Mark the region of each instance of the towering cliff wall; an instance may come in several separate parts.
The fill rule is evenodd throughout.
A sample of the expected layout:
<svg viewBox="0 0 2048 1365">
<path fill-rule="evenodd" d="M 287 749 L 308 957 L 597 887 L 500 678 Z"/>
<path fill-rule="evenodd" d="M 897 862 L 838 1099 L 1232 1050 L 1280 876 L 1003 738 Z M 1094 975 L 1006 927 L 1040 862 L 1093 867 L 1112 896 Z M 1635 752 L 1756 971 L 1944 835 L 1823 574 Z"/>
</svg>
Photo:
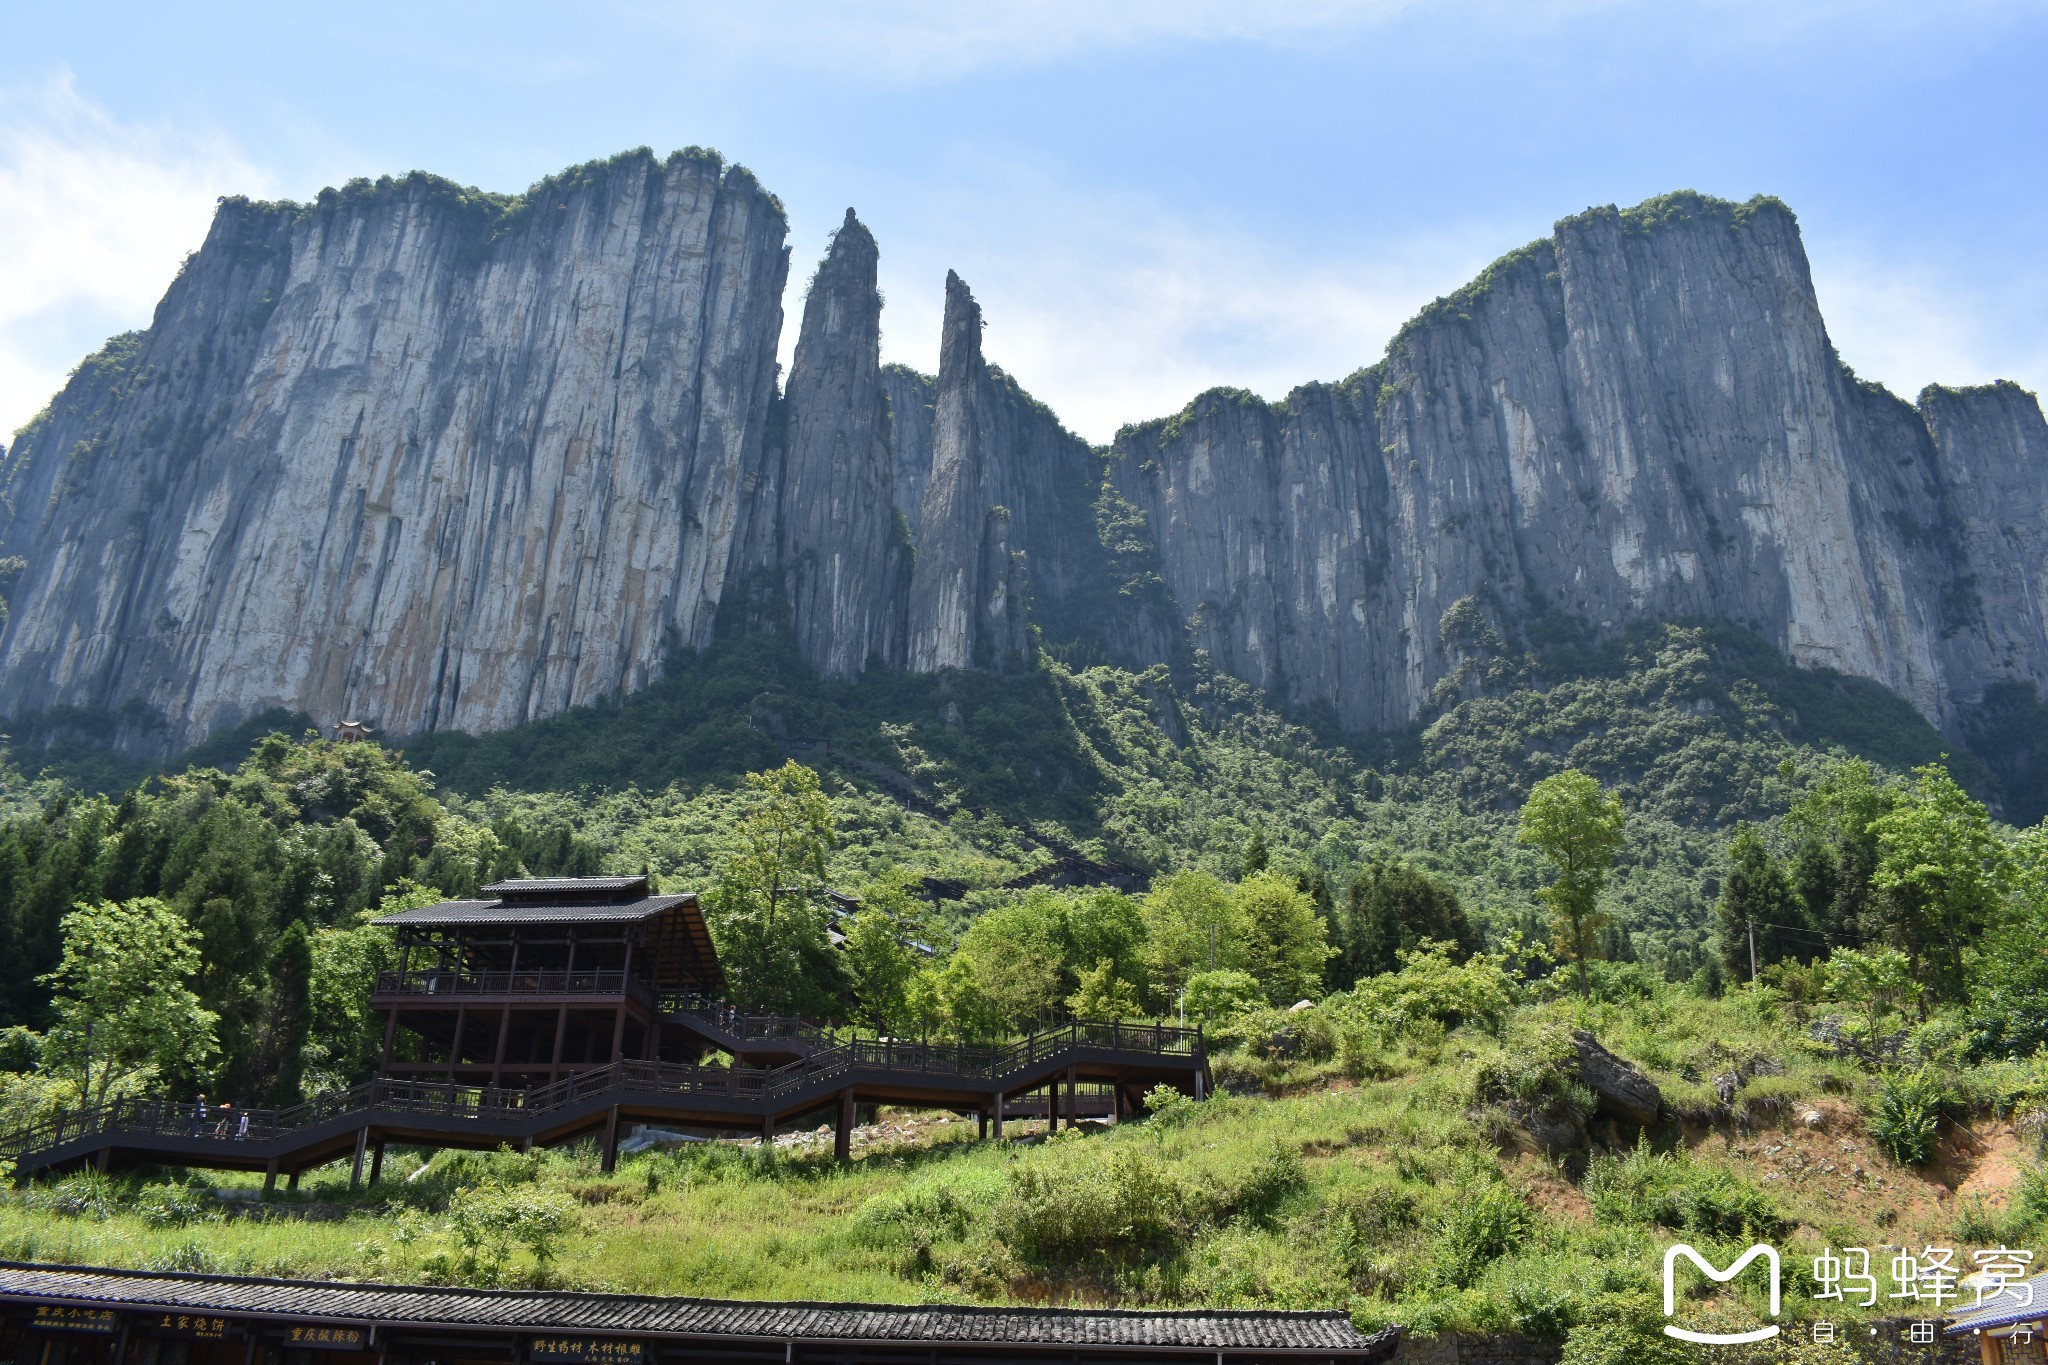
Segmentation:
<svg viewBox="0 0 2048 1365">
<path fill-rule="evenodd" d="M 330 192 L 308 207 L 228 202 L 146 331 L 110 342 L 0 459 L 0 561 L 20 556 L 0 645 L 0 715 L 75 704 L 155 723 L 130 743 L 163 751 L 268 706 L 366 718 L 387 733 L 498 728 L 645 684 L 672 651 L 702 648 L 738 584 L 771 592 L 785 609 L 723 619 L 787 619 L 806 658 L 831 677 L 871 667 L 1010 667 L 1029 660 L 1032 639 L 1138 665 L 1194 645 L 1228 670 L 1363 729 L 1402 725 L 1422 711 L 1463 647 L 1444 624 L 1482 613 L 1509 643 L 1551 612 L 1598 632 L 1643 617 L 1719 616 L 1776 639 L 1793 659 L 1882 681 L 1953 729 L 1989 684 L 2048 683 L 2048 431 L 2034 397 L 2011 385 L 1927 392 L 1912 406 L 1847 374 L 1828 343 L 1792 215 L 1772 200 L 1738 206 L 1687 194 L 1573 217 L 1410 323 L 1377 366 L 1274 402 L 1221 390 L 1094 451 L 983 355 L 980 310 L 964 282 L 948 277 L 939 375 L 879 365 L 878 245 L 850 211 L 811 284 L 786 394 L 775 389 L 786 227 L 774 198 L 709 154 L 633 154 L 497 199 L 423 176 Z"/>
<path fill-rule="evenodd" d="M 785 256 L 783 211 L 744 171 L 692 154 L 661 163 L 642 153 L 544 183 L 520 201 L 481 200 L 423 175 L 327 193 L 310 208 L 229 203 L 144 332 L 89 362 L 9 456 L 0 542 L 30 565 L 17 588 L 0 684 L 8 709 L 139 702 L 165 716 L 167 743 L 186 742 L 246 712 L 278 704 L 329 717 L 360 710 L 390 731 L 502 727 L 648 681 L 666 650 L 704 644 L 748 516 L 774 384 Z"/>
<path fill-rule="evenodd" d="M 1477 596 L 1507 632 L 1550 610 L 1600 629 L 1634 618 L 1700 615 L 1731 619 L 1779 641 L 1794 660 L 1879 680 L 1942 720 L 1999 677 L 2048 678 L 2048 627 L 2036 587 L 2048 565 L 2041 412 L 2011 385 L 1957 396 L 1931 391 L 1917 411 L 1846 373 L 1828 343 L 1792 214 L 1772 200 L 1738 206 L 1681 194 L 1625 212 L 1599 210 L 1568 220 L 1405 328 L 1382 363 L 1339 384 L 1303 386 L 1278 405 L 1237 393 L 1208 393 L 1177 417 L 1120 432 L 1110 465 L 1114 485 L 1145 513 L 1170 591 L 1196 640 L 1227 669 L 1300 701 L 1329 701 L 1351 726 L 1391 727 L 1415 715 L 1450 662 L 1440 624 L 1453 603 Z"/>
</svg>

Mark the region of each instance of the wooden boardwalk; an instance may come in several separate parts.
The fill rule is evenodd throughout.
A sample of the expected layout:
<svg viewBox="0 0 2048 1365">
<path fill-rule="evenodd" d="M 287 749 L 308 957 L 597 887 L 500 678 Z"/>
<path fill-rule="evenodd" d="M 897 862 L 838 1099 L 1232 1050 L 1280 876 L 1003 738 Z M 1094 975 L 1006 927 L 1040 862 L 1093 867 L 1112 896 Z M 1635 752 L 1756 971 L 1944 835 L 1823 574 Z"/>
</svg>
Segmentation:
<svg viewBox="0 0 2048 1365">
<path fill-rule="evenodd" d="M 547 1146 L 599 1135 L 606 1170 L 613 1166 L 624 1126 L 634 1123 L 764 1134 L 824 1112 L 837 1129 L 837 1155 L 846 1159 L 857 1105 L 880 1104 L 978 1113 L 998 1137 L 1013 1098 L 1045 1089 L 1070 1125 L 1077 1117 L 1076 1086 L 1108 1086 L 1117 1115 L 1136 1112 L 1146 1091 L 1160 1083 L 1201 1098 L 1209 1087 L 1206 1053 L 1200 1031 L 1150 1025 L 1075 1022 L 995 1048 L 868 1040 L 803 1039 L 807 1053 L 776 1068 L 623 1060 L 577 1072 L 549 1085 L 520 1089 L 382 1079 L 281 1110 L 198 1111 L 195 1105 L 161 1099 L 122 1099 L 101 1108 L 73 1112 L 0 1138 L 0 1160 L 13 1160 L 17 1180 L 64 1169 L 167 1165 L 266 1172 L 267 1184 L 353 1154 L 353 1181 L 361 1180 L 367 1158 L 373 1182 L 386 1144 L 478 1148 Z M 737 1018 L 704 1032 L 744 1035 L 747 1021 Z"/>
</svg>

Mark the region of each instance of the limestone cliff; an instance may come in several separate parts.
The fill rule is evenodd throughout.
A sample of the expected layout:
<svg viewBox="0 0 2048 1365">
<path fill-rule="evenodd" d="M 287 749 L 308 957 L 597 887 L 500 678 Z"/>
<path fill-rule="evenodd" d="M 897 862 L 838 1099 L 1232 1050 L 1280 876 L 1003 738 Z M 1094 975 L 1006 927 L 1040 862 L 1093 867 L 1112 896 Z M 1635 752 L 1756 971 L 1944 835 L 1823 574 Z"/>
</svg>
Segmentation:
<svg viewBox="0 0 2048 1365">
<path fill-rule="evenodd" d="M 918 551 L 909 595 L 909 666 L 915 671 L 1014 664 L 1024 655 L 1026 616 L 1022 566 L 1009 544 L 1011 512 L 996 499 L 1003 451 L 995 445 L 994 413 L 990 411 L 988 370 L 981 352 L 982 315 L 966 284 L 950 271 L 947 277 L 940 366 L 933 406 L 931 459 L 916 534 Z"/>
<path fill-rule="evenodd" d="M 161 713 L 175 743 L 272 704 L 333 718 L 360 711 L 396 734 L 445 727 L 495 729 L 646 682 L 667 650 L 704 644 L 747 516 L 773 385 L 785 258 L 783 211 L 745 172 L 707 157 L 635 155 L 543 183 L 518 202 L 491 201 L 422 175 L 327 193 L 308 208 L 230 202 L 144 332 L 90 362 L 10 455 L 0 542 L 29 560 L 5 643 L 5 708 L 140 703 Z"/>
<path fill-rule="evenodd" d="M 1879 680 L 1944 720 L 1998 677 L 2048 678 L 2048 629 L 2034 585 L 2048 569 L 2042 419 L 2033 399 L 2010 385 L 1959 396 L 1930 391 L 1917 411 L 1845 372 L 1826 337 L 1793 216 L 1773 200 L 1739 206 L 1681 194 L 1627 211 L 1597 210 L 1567 221 L 1408 325 L 1380 364 L 1338 384 L 1309 384 L 1275 405 L 1238 392 L 1207 393 L 1177 417 L 1120 432 L 1110 466 L 1114 485 L 1145 513 L 1172 594 L 1197 641 L 1225 668 L 1299 701 L 1329 701 L 1348 725 L 1385 728 L 1414 717 L 1451 661 L 1440 626 L 1452 605 L 1473 596 L 1508 630 L 1552 610 L 1601 630 L 1635 617 L 1725 617 L 1779 641 L 1794 660 Z"/>
<path fill-rule="evenodd" d="M 778 512 L 779 554 L 798 648 L 825 676 L 858 676 L 872 655 L 900 665 L 903 658 L 909 542 L 898 530 L 887 400 L 882 386 L 879 353 L 881 298 L 876 286 L 879 255 L 874 238 L 850 210 L 810 288 L 789 382 Z"/>
<path fill-rule="evenodd" d="M 502 199 L 420 175 L 331 191 L 309 206 L 228 201 L 145 331 L 110 341 L 0 459 L 0 716 L 73 705 L 115 714 L 129 747 L 165 751 L 268 707 L 367 719 L 385 733 L 498 728 L 644 685 L 672 653 L 708 644 L 715 622 L 785 620 L 821 672 L 1017 666 L 1044 644 L 1143 666 L 1201 647 L 1223 668 L 1366 730 L 1405 724 L 1428 706 L 1477 628 L 1509 643 L 1554 612 L 1598 633 L 1638 618 L 1713 615 L 1775 638 L 1793 659 L 1882 681 L 1956 732 L 1988 685 L 2048 683 L 2048 431 L 2034 397 L 2011 385 L 1928 391 L 1912 406 L 1846 372 L 1829 345 L 1792 214 L 1769 199 L 1737 206 L 1689 194 L 1576 216 L 1422 313 L 1372 368 L 1270 402 L 1224 389 L 1092 450 L 983 354 L 980 307 L 949 275 L 938 376 L 880 366 L 876 242 L 850 211 L 811 284 L 786 393 L 775 387 L 787 234 L 781 206 L 744 171 L 695 150 L 662 161 L 637 152 Z M 742 583 L 777 608 L 724 614 Z"/>
</svg>

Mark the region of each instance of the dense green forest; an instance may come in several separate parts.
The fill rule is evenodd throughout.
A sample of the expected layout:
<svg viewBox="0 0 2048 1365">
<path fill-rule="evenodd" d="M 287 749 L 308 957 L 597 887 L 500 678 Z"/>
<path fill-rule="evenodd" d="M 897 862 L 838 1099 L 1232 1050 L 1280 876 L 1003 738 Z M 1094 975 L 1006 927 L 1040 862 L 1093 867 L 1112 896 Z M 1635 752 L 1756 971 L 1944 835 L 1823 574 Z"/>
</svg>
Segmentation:
<svg viewBox="0 0 2048 1365">
<path fill-rule="evenodd" d="M 1508 657 L 1474 612 L 1475 633 L 1425 721 L 1401 736 L 1345 737 L 1196 662 L 1137 673 L 1106 666 L 821 682 L 774 636 L 741 637 L 687 661 L 647 692 L 493 736 L 431 735 L 403 750 L 248 729 L 120 789 L 92 790 L 106 770 L 51 761 L 34 779 L 8 766 L 0 834 L 0 1008 L 5 1025 L 46 1031 L 65 915 L 78 906 L 157 897 L 195 936 L 198 1004 L 220 1017 L 221 1051 L 180 1083 L 272 1100 L 360 1078 L 368 1061 L 359 1001 L 376 933 L 361 926 L 380 905 L 463 894 L 503 876 L 636 871 L 712 896 L 736 874 L 762 778 L 794 759 L 808 766 L 830 822 L 808 876 L 858 897 L 889 923 L 853 945 L 912 940 L 936 947 L 954 976 L 919 987 L 919 1019 L 982 1032 L 1023 1026 L 1080 1004 L 1155 1016 L 1186 1010 L 1187 965 L 1160 961 L 1161 923 L 1205 915 L 1236 923 L 1216 972 L 1266 965 L 1232 988 L 1278 1006 L 1394 968 L 1399 950 L 1442 939 L 1461 953 L 1556 944 L 1543 856 L 1518 836 L 1518 810 L 1541 781 L 1571 769 L 1613 793 L 1622 820 L 1608 874 L 1573 939 L 1585 956 L 1712 988 L 1750 969 L 1714 922 L 1731 897 L 1766 896 L 1759 965 L 1880 941 L 1907 946 L 1901 911 L 1871 889 L 1877 857 L 1867 822 L 1926 784 L 1908 769 L 1942 759 L 1941 740 L 1903 703 L 1868 685 L 1791 668 L 1759 642 L 1723 626 L 1647 626 L 1597 648 L 1561 629 L 1537 651 Z M 1132 864 L 1154 880 L 1150 895 L 1008 891 L 1003 885 L 1065 853 Z M 891 1023 L 858 989 L 857 953 L 816 957 L 808 987 L 746 1003 Z M 977 1004 L 962 1004 L 972 964 L 1001 962 L 1019 942 L 1059 965 L 1029 992 L 981 979 Z M 1995 779 L 1969 759 L 1949 762 L 1953 802 L 1997 793 Z M 1313 949 L 1241 926 L 1293 919 Z M 1858 782 L 1856 819 L 1812 812 Z M 1291 952 L 1318 970 L 1272 967 Z"/>
<path fill-rule="evenodd" d="M 1786 1240 L 1789 1266 L 1821 1247 L 1909 1239 L 2017 1247 L 2047 1228 L 2048 831 L 2001 821 L 1999 776 L 1945 746 L 1908 706 L 1867 685 L 1798 670 L 1729 628 L 1667 623 L 1594 646 L 1568 633 L 1512 656 L 1476 620 L 1461 665 L 1420 723 L 1398 736 L 1347 736 L 1195 661 L 1141 672 L 1045 660 L 1033 671 L 820 682 L 774 637 L 731 640 L 639 695 L 494 736 L 435 735 L 404 748 L 324 740 L 295 718 L 266 717 L 155 773 L 24 731 L 0 776 L 0 1126 L 115 1093 L 161 1089 L 277 1104 L 368 1075 L 380 1037 L 365 1001 L 390 941 L 369 919 L 512 875 L 640 872 L 699 893 L 740 1004 L 893 1035 L 990 1040 L 1069 1016 L 1201 1021 L 1222 1097 L 1202 1106 L 1159 1092 L 1144 1122 L 1030 1145 L 973 1142 L 970 1125 L 886 1116 L 841 1168 L 804 1134 L 640 1156 L 606 1176 L 591 1153 L 398 1155 L 374 1188 L 316 1175 L 295 1199 L 326 1210 L 317 1222 L 236 1219 L 196 1174 L 79 1175 L 0 1199 L 0 1256 L 102 1264 L 764 1296 L 1349 1308 L 1360 1324 L 1512 1332 L 1561 1342 L 1570 1365 L 1691 1359 L 1656 1333 L 1655 1256 L 1671 1232 L 1723 1253 L 1760 1236 Z M 1660 1123 L 1626 1131 L 1601 1114 L 1572 1060 L 1586 1030 L 1660 1088 Z M 1128 888 L 1012 885 L 1060 858 L 1143 879 Z M 829 886 L 860 899 L 847 919 L 811 894 Z"/>
</svg>

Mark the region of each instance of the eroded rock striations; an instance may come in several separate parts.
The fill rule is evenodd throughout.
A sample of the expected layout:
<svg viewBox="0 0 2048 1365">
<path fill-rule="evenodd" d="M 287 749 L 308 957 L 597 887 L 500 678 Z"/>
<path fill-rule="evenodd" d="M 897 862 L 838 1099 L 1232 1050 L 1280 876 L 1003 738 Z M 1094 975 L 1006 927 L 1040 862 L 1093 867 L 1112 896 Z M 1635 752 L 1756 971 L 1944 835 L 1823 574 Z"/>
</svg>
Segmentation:
<svg viewBox="0 0 2048 1365">
<path fill-rule="evenodd" d="M 786 393 L 775 388 L 787 227 L 780 206 L 742 170 L 695 151 L 662 162 L 638 152 L 496 199 L 423 176 L 348 187 L 305 207 L 229 201 L 146 331 L 110 342 L 0 460 L 0 563 L 20 556 L 0 648 L 0 714 L 79 705 L 130 717 L 130 746 L 164 751 L 269 706 L 372 720 L 385 733 L 497 728 L 644 685 L 672 651 L 701 648 L 741 585 L 777 593 L 804 655 L 823 672 L 1016 666 L 1045 642 L 1142 666 L 1198 646 L 1225 669 L 1363 729 L 1400 725 L 1421 711 L 1476 639 L 1515 637 L 1549 612 L 1601 631 L 1641 617 L 1720 616 L 1777 640 L 1793 659 L 1885 682 L 1951 729 L 1989 684 L 2048 682 L 2048 431 L 2034 397 L 2012 385 L 1928 391 L 1912 406 L 1846 372 L 1829 345 L 1792 215 L 1772 200 L 1737 206 L 1689 194 L 1576 216 L 1414 320 L 1377 366 L 1274 402 L 1221 390 L 1092 450 L 983 355 L 980 311 L 965 283 L 949 275 L 939 375 L 880 366 L 876 243 L 850 210 L 812 284 Z"/>
<path fill-rule="evenodd" d="M 203 247 L 170 289 L 150 329 L 91 360 L 17 444 L 6 470 L 0 542 L 27 559 L 0 665 L 4 710 L 139 703 L 164 717 L 161 744 L 179 744 L 268 705 L 378 719 L 387 732 L 503 727 L 647 682 L 668 650 L 705 644 L 747 519 L 763 510 L 750 495 L 775 390 L 775 347 L 786 264 L 783 210 L 745 171 L 696 154 L 658 162 L 643 153 L 559 178 L 512 204 L 473 196 L 424 175 L 326 193 L 311 207 L 226 202 Z"/>
<path fill-rule="evenodd" d="M 2048 570 L 2048 468 L 2039 406 L 2017 387 L 1924 395 L 1917 410 L 1851 376 L 1833 355 L 1791 213 L 1772 200 L 1739 206 L 1682 194 L 1626 211 L 1597 210 L 1569 220 L 1406 327 L 1382 363 L 1339 384 L 1308 384 L 1277 405 L 1237 392 L 1207 393 L 1177 417 L 1120 432 L 1110 466 L 1114 485 L 1146 514 L 1170 591 L 1199 643 L 1225 668 L 1300 702 L 1329 701 L 1350 726 L 1396 726 L 1419 712 L 1456 653 L 1442 626 L 1452 607 L 1471 598 L 1504 632 L 1552 610 L 1599 629 L 1642 617 L 1714 616 L 1778 640 L 1795 661 L 1879 680 L 1943 722 L 1997 678 L 2048 679 L 2048 621 L 2037 585 Z"/>
<path fill-rule="evenodd" d="M 882 386 L 879 348 L 881 299 L 876 284 L 879 254 L 872 236 L 850 208 L 810 288 L 787 390 L 787 415 L 779 496 L 779 554 L 798 648 L 828 677 L 856 677 L 872 656 L 901 665 L 905 650 L 907 580 L 911 562 L 908 535 L 898 528 L 887 399 Z"/>
</svg>

